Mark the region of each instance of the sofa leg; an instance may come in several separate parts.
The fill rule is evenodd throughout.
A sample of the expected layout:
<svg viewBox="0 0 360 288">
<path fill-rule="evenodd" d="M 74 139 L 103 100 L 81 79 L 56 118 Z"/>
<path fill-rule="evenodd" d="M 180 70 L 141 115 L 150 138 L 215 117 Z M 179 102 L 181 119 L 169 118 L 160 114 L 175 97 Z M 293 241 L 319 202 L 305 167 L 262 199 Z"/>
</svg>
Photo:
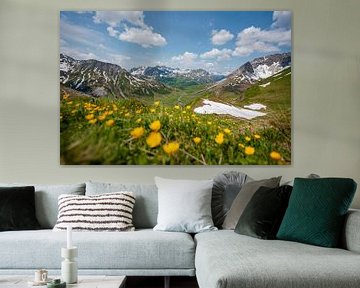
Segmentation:
<svg viewBox="0 0 360 288">
<path fill-rule="evenodd" d="M 164 276 L 164 288 L 170 288 L 170 276 Z"/>
</svg>

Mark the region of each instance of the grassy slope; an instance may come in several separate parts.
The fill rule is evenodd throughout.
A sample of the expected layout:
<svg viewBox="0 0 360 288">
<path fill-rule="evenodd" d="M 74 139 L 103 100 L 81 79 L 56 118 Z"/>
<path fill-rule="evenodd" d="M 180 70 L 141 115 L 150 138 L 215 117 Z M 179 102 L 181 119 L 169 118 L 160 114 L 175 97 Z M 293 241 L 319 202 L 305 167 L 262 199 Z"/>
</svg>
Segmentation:
<svg viewBox="0 0 360 288">
<path fill-rule="evenodd" d="M 63 99 L 61 105 L 61 160 L 63 164 L 218 164 L 286 164 L 291 161 L 291 79 L 290 68 L 280 73 L 263 81 L 247 90 L 241 95 L 229 92 L 217 97 L 208 91 L 199 93 L 207 86 L 202 85 L 194 86 L 181 90 L 174 90 L 171 94 L 137 98 L 138 100 L 86 100 L 79 98 L 72 101 Z M 193 108 L 200 105 L 203 98 L 239 106 L 255 103 L 260 103 L 267 106 L 267 115 L 249 121 L 226 116 L 210 115 L 195 115 L 191 112 Z M 150 132 L 149 125 L 155 120 L 160 120 L 162 125 L 161 132 L 163 136 L 162 144 L 155 148 L 149 148 L 145 139 Z M 97 117 L 105 111 L 110 111 L 114 104 L 120 109 L 102 121 L 97 121 L 95 125 L 90 125 L 84 117 L 92 113 Z M 172 155 L 165 153 L 161 148 L 166 142 L 175 141 L 181 144 L 178 152 Z M 134 127 L 144 127 L 145 132 L 144 136 L 136 140 L 131 137 L 129 133 Z M 215 136 L 227 128 L 231 129 L 231 134 L 225 134 L 224 144 L 219 145 L 214 142 Z M 279 151 L 282 157 L 281 161 L 275 161 L 268 156 L 271 151 Z M 256 148 L 255 155 L 246 155 L 243 148 L 248 146 Z M 102 110 L 88 110 L 84 108 L 85 103 L 90 103 Z M 192 139 L 196 136 L 201 137 L 202 142 L 196 146 Z M 104 124 L 110 119 L 116 120 L 114 126 L 109 127 Z M 161 105 L 157 107 L 153 106 L 154 101 L 161 100 Z M 185 108 L 173 109 L 177 103 Z M 266 87 L 258 86 L 268 82 L 272 83 Z M 255 140 L 255 134 L 261 135 L 261 139 Z M 141 123 L 136 121 L 141 118 Z M 190 109 L 184 106 L 190 105 Z"/>
</svg>

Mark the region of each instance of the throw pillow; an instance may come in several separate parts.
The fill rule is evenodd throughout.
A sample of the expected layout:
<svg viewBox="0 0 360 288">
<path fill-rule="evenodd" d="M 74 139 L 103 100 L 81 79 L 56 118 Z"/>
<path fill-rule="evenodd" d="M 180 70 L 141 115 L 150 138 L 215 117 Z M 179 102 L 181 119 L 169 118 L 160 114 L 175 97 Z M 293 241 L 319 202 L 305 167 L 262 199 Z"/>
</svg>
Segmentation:
<svg viewBox="0 0 360 288">
<path fill-rule="evenodd" d="M 35 186 L 35 200 L 36 216 L 40 224 L 42 229 L 52 229 L 56 223 L 57 219 L 58 211 L 58 197 L 62 194 L 85 195 L 85 184 L 70 184 L 50 185 L 46 185 L 10 183 L 0 183 L 0 186 L 9 187 L 31 186 Z"/>
<path fill-rule="evenodd" d="M 252 180 L 247 174 L 241 172 L 233 171 L 228 171 L 219 174 L 214 178 L 214 182 L 212 190 L 212 204 L 211 202 L 212 214 L 213 219 L 215 227 L 221 228 L 224 221 L 225 217 L 229 210 L 233 202 L 240 190 L 244 183 L 248 182 Z"/>
<path fill-rule="evenodd" d="M 321 177 L 317 174 L 312 173 L 307 176 L 303 178 L 307 178 L 314 179 L 319 178 Z M 281 185 L 287 185 L 294 186 L 294 179 L 296 178 L 293 179 L 285 182 Z"/>
<path fill-rule="evenodd" d="M 356 188 L 356 184 L 352 179 L 344 178 L 326 178 L 312 179 L 296 178 L 294 182 L 294 187 L 289 201 L 289 205 L 277 235 L 277 239 L 295 241 L 319 246 L 330 247 L 335 247 L 338 245 L 345 216 L 352 201 Z"/>
<path fill-rule="evenodd" d="M 235 231 L 236 233 L 262 239 L 275 239 L 277 233 L 286 210 L 292 189 L 292 186 L 285 185 L 277 188 L 260 187 L 253 196 L 242 214 L 236 226 Z"/>
<path fill-rule="evenodd" d="M 155 182 L 158 189 L 158 200 L 159 210 L 157 220 L 157 224 L 153 230 L 195 233 L 207 231 L 216 230 L 216 227 L 214 227 L 211 215 L 211 195 L 213 183 L 213 180 L 198 181 L 192 180 L 184 180 L 166 179 L 158 177 L 155 177 Z"/>
<path fill-rule="evenodd" d="M 55 231 L 64 230 L 70 225 L 74 231 L 133 231 L 134 229 L 132 221 L 132 213 L 135 202 L 135 198 L 132 192 L 118 192 L 116 193 L 108 193 L 100 195 L 90 196 L 85 196 L 63 195 L 59 196 L 59 210 L 58 219 L 54 229 Z"/>
<path fill-rule="evenodd" d="M 34 197 L 35 190 L 33 186 L 27 186 L 25 187 L 0 187 L 0 231 L 25 230 L 30 230 L 39 229 L 40 226 L 36 218 L 35 209 L 35 195 Z"/>
<path fill-rule="evenodd" d="M 141 184 L 119 183 L 86 182 L 86 195 L 96 195 L 120 191 L 130 191 L 134 193 L 136 200 L 134 207 L 133 214 L 133 223 L 136 229 L 151 228 L 155 226 L 157 222 L 158 208 L 158 195 L 157 188 L 155 184 Z"/>
<path fill-rule="evenodd" d="M 223 229 L 234 230 L 237 223 L 242 213 L 252 197 L 258 189 L 262 186 L 272 188 L 278 187 L 281 179 L 281 176 L 277 177 L 255 181 L 252 181 L 245 184 L 242 187 L 232 204 L 231 207 L 224 220 Z"/>
</svg>

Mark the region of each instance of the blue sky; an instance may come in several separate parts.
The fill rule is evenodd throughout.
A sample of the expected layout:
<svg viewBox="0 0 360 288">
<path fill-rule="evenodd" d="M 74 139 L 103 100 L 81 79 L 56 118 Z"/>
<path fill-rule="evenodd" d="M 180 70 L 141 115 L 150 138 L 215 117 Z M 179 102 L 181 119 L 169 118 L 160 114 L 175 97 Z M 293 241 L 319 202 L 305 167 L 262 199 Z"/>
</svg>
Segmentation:
<svg viewBox="0 0 360 288">
<path fill-rule="evenodd" d="M 202 68 L 212 72 L 227 73 L 231 72 L 247 61 L 257 57 L 275 53 L 291 51 L 291 12 L 287 11 L 60 11 L 60 52 L 68 55 L 76 59 L 95 59 L 116 64 L 128 69 L 140 66 L 150 66 L 163 65 L 182 68 Z"/>
</svg>

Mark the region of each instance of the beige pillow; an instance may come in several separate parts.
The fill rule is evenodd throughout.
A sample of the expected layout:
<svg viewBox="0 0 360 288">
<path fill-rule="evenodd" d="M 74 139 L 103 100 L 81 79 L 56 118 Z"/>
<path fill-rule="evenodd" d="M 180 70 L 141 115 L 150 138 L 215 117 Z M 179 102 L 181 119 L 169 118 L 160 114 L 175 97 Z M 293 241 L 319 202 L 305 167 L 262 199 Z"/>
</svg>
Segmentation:
<svg viewBox="0 0 360 288">
<path fill-rule="evenodd" d="M 272 188 L 278 187 L 282 176 L 272 178 L 249 182 L 243 185 L 237 196 L 233 202 L 224 220 L 222 227 L 228 230 L 234 230 L 239 219 L 250 200 L 257 190 L 262 186 Z"/>
</svg>

